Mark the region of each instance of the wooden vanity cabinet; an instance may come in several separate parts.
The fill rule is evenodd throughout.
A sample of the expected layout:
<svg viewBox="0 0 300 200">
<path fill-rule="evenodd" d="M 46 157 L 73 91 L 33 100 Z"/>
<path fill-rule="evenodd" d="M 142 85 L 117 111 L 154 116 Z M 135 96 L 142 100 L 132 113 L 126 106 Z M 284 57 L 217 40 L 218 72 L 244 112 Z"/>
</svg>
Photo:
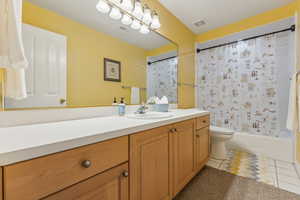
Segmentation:
<svg viewBox="0 0 300 200">
<path fill-rule="evenodd" d="M 109 170 L 86 180 L 50 196 L 43 199 L 44 200 L 101 200 L 129 200 L 128 182 L 129 184 L 128 177 L 129 173 L 128 172 L 128 163 L 122 165 Z"/>
<path fill-rule="evenodd" d="M 175 197 L 186 185 L 202 168 L 206 163 L 209 156 L 209 116 L 204 116 L 204 118 L 197 118 L 150 130 L 135 134 L 130 136 L 130 200 L 169 200 Z M 199 128 L 197 130 L 197 122 Z"/>
<path fill-rule="evenodd" d="M 177 193 L 182 190 L 189 181 L 193 178 L 194 174 L 194 160 L 195 156 L 194 155 L 195 151 L 194 142 L 195 124 L 195 120 L 193 119 L 187 121 L 181 122 L 173 125 L 173 128 L 171 132 L 172 154 L 172 169 L 174 178 L 173 179 L 173 196 L 176 196 Z"/>
<path fill-rule="evenodd" d="M 3 167 L 4 200 L 39 200 L 78 183 L 103 172 L 113 168 L 123 163 L 128 162 L 129 152 L 128 145 L 129 136 L 125 136 L 90 145 L 42 157 Z"/>
<path fill-rule="evenodd" d="M 171 165 L 171 151 L 170 134 L 171 126 L 165 126 L 158 128 L 154 129 L 135 134 L 130 136 L 130 200 L 168 200 L 172 199 L 171 184 L 172 186 L 172 177 L 170 169 Z"/>
<path fill-rule="evenodd" d="M 210 152 L 210 136 L 209 127 L 205 127 L 196 131 L 195 138 L 195 169 L 199 171 L 206 163 L 209 158 Z"/>
<path fill-rule="evenodd" d="M 170 200 L 176 196 L 197 173 L 201 170 L 208 160 L 210 151 L 209 115 L 168 125 L 130 135 L 117 138 L 34 159 L 6 166 L 0 168 L 0 200 L 105 200 Z"/>
</svg>

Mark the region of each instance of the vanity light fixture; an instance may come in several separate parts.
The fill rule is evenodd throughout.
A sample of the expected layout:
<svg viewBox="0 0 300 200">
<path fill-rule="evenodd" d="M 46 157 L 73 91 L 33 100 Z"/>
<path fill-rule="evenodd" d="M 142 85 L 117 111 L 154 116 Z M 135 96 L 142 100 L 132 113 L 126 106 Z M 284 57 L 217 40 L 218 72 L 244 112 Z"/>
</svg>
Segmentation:
<svg viewBox="0 0 300 200">
<path fill-rule="evenodd" d="M 158 14 L 155 12 L 154 11 L 153 19 L 151 24 L 151 28 L 153 29 L 157 29 L 161 27 L 161 26 Z"/>
<path fill-rule="evenodd" d="M 96 5 L 96 9 L 100 12 L 104 13 L 108 13 L 110 11 L 110 7 L 108 3 L 104 0 L 99 0 L 98 4 Z"/>
<path fill-rule="evenodd" d="M 144 34 L 148 34 L 150 31 L 148 27 L 149 26 L 143 25 L 142 24 L 140 31 L 140 33 Z"/>
<path fill-rule="evenodd" d="M 131 28 L 135 30 L 139 30 L 141 27 L 141 23 L 136 19 L 134 19 L 131 25 Z"/>
<path fill-rule="evenodd" d="M 120 8 L 114 7 L 111 9 L 111 11 L 109 15 L 112 19 L 118 20 L 122 18 L 122 15 L 119 9 Z"/>
<path fill-rule="evenodd" d="M 144 15 L 143 8 L 141 3 L 140 0 L 136 0 L 135 2 L 135 6 L 133 11 L 132 14 L 137 18 L 140 20 L 142 20 L 142 19 Z"/>
<path fill-rule="evenodd" d="M 134 8 L 131 0 L 122 0 L 121 7 L 127 11 L 130 12 L 134 9 L 132 8 Z"/>
<path fill-rule="evenodd" d="M 143 19 L 142 20 L 145 24 L 150 25 L 152 21 L 152 17 L 150 8 L 146 5 L 145 4 Z"/>
<path fill-rule="evenodd" d="M 115 20 L 121 20 L 122 24 L 127 25 L 131 25 L 130 27 L 135 30 L 139 30 L 140 33 L 144 34 L 148 34 L 152 30 L 157 29 L 161 27 L 160 21 L 157 12 L 153 11 L 146 5 L 143 6 L 141 0 L 99 0 L 96 6 L 98 11 L 104 13 L 108 13 L 111 18 Z"/>
<path fill-rule="evenodd" d="M 127 15 L 129 14 L 124 14 L 122 20 L 121 19 L 122 24 L 127 25 L 128 25 L 132 24 L 132 20 L 133 21 L 131 16 Z"/>
</svg>

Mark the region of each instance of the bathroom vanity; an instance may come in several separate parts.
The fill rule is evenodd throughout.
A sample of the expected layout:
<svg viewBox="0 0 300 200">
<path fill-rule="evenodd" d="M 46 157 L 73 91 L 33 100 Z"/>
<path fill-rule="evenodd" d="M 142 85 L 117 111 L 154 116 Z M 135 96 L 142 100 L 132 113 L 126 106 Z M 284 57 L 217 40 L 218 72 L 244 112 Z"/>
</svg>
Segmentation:
<svg viewBox="0 0 300 200">
<path fill-rule="evenodd" d="M 171 199 L 184 188 L 187 183 L 200 171 L 207 162 L 210 153 L 209 112 L 190 109 L 188 110 L 173 110 L 173 117 L 166 119 L 148 120 L 132 119 L 118 116 L 88 119 L 15 127 L 1 128 L 2 137 L 0 151 L 1 179 L 0 200 L 74 200 L 78 199 L 125 200 L 164 200 Z M 20 135 L 18 141 L 12 142 L 16 134 Z"/>
</svg>

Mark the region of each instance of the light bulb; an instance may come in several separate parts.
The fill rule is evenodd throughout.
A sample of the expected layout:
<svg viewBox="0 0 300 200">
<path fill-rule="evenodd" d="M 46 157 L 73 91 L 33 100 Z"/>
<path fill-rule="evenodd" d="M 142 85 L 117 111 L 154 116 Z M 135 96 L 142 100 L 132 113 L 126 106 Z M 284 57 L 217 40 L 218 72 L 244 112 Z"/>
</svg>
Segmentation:
<svg viewBox="0 0 300 200">
<path fill-rule="evenodd" d="M 150 32 L 149 28 L 145 25 L 142 25 L 140 31 L 140 33 L 144 34 L 148 34 Z"/>
<path fill-rule="evenodd" d="M 127 11 L 132 11 L 133 9 L 133 5 L 131 0 L 123 0 L 121 4 L 121 7 Z"/>
<path fill-rule="evenodd" d="M 96 5 L 96 9 L 100 12 L 104 13 L 108 13 L 110 11 L 110 7 L 106 1 L 104 0 L 99 0 L 98 4 Z"/>
<path fill-rule="evenodd" d="M 143 9 L 140 1 L 138 0 L 136 0 L 135 5 L 133 12 L 133 15 L 137 18 L 141 20 L 143 17 Z"/>
<path fill-rule="evenodd" d="M 161 26 L 158 14 L 156 13 L 155 13 L 152 20 L 151 27 L 153 29 L 157 29 L 161 27 Z"/>
<path fill-rule="evenodd" d="M 146 6 L 144 11 L 144 15 L 142 20 L 145 24 L 149 25 L 152 21 L 152 19 L 151 10 Z"/>
<path fill-rule="evenodd" d="M 125 25 L 130 25 L 132 23 L 132 19 L 128 14 L 124 14 L 122 19 L 121 22 Z"/>
<path fill-rule="evenodd" d="M 112 19 L 118 20 L 121 19 L 122 15 L 119 9 L 120 8 L 113 7 L 109 15 Z"/>
<path fill-rule="evenodd" d="M 135 19 L 132 23 L 131 26 L 131 28 L 137 30 L 141 28 L 141 25 L 139 21 Z"/>
</svg>

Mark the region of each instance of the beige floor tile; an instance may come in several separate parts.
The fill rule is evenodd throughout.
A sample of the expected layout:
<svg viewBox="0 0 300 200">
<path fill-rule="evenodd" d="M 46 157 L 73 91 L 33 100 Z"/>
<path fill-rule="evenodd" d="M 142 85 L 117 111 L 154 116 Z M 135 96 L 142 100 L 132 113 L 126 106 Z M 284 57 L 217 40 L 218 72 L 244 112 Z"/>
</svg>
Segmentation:
<svg viewBox="0 0 300 200">
<path fill-rule="evenodd" d="M 276 161 L 276 165 L 279 169 L 280 168 L 291 170 L 295 170 L 295 169 L 292 163 L 285 162 L 281 161 Z"/>
<path fill-rule="evenodd" d="M 208 166 L 218 169 L 222 162 L 222 161 L 209 160 L 207 164 L 207 166 Z"/>
<path fill-rule="evenodd" d="M 277 170 L 278 176 L 285 176 L 290 177 L 297 178 L 298 176 L 295 170 L 296 169 L 288 169 L 277 167 Z"/>
<path fill-rule="evenodd" d="M 290 184 L 282 182 L 279 182 L 279 188 L 280 188 L 287 191 L 295 193 L 300 195 L 300 187 L 295 185 Z"/>
<path fill-rule="evenodd" d="M 296 185 L 300 188 L 300 179 L 297 177 L 284 176 L 280 174 L 278 174 L 278 179 L 279 183 L 282 182 L 291 184 Z"/>
</svg>

